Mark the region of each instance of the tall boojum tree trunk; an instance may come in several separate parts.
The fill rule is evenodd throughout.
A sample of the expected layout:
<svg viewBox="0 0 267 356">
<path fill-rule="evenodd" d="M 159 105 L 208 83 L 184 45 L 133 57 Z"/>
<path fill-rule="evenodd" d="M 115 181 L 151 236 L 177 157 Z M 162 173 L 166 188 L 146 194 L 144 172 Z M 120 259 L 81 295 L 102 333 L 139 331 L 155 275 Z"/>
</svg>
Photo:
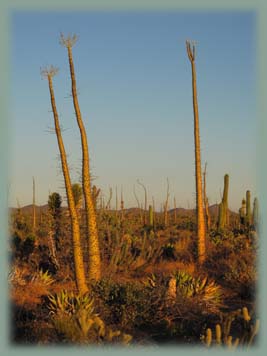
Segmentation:
<svg viewBox="0 0 267 356">
<path fill-rule="evenodd" d="M 138 180 L 137 179 L 137 183 L 142 186 L 142 187 L 144 190 L 144 225 L 146 225 L 147 221 L 147 190 L 144 184 L 142 183 Z"/>
<path fill-rule="evenodd" d="M 72 86 L 72 97 L 77 121 L 81 136 L 82 154 L 82 183 L 85 202 L 86 218 L 86 226 L 88 238 L 89 262 L 89 273 L 88 275 L 90 280 L 99 280 L 101 276 L 101 264 L 98 234 L 96 218 L 96 214 L 91 193 L 91 186 L 90 167 L 89 154 L 86 131 L 83 122 L 78 101 L 75 74 L 72 53 L 72 48 L 76 41 L 76 36 L 64 38 L 61 34 L 61 44 L 67 48 Z"/>
<path fill-rule="evenodd" d="M 209 205 L 208 200 L 206 192 L 206 173 L 207 163 L 205 163 L 205 168 L 203 174 L 203 186 L 204 204 L 205 212 L 206 228 L 208 232 L 210 229 L 210 222 Z"/>
<path fill-rule="evenodd" d="M 55 99 L 52 80 L 53 76 L 58 72 L 53 66 L 51 68 L 43 70 L 42 73 L 48 80 L 50 95 L 51 102 L 54 118 L 55 130 L 57 138 L 60 154 L 62 168 L 65 184 L 67 198 L 71 221 L 71 227 L 73 243 L 74 261 L 75 272 L 76 282 L 78 290 L 82 293 L 86 293 L 88 290 L 86 283 L 81 245 L 80 238 L 80 232 L 78 218 L 76 210 L 73 196 L 70 176 L 67 161 L 65 149 L 61 133 Z"/>
<path fill-rule="evenodd" d="M 35 234 L 36 228 L 36 212 L 35 197 L 35 180 L 33 176 L 33 222 L 32 229 L 34 234 Z"/>
<path fill-rule="evenodd" d="M 187 54 L 191 64 L 192 76 L 193 105 L 194 115 L 194 130 L 195 152 L 195 171 L 196 193 L 196 200 L 197 222 L 198 251 L 198 260 L 201 265 L 204 262 L 206 257 L 206 248 L 205 244 L 206 234 L 203 206 L 202 182 L 201 165 L 200 143 L 199 124 L 198 104 L 197 99 L 196 73 L 195 64 L 195 45 L 193 44 L 191 49 L 191 43 L 188 41 L 186 41 Z"/>
</svg>

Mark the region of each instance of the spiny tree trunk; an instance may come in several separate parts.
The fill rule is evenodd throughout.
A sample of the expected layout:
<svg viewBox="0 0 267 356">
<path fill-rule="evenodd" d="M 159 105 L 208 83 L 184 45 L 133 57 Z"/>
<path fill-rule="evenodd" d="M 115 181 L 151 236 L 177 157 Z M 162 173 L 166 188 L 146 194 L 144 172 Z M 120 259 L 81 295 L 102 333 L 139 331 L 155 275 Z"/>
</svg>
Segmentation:
<svg viewBox="0 0 267 356">
<path fill-rule="evenodd" d="M 142 186 L 142 187 L 144 190 L 144 225 L 146 225 L 147 221 L 147 191 L 145 185 L 138 180 L 137 179 L 137 183 Z"/>
<path fill-rule="evenodd" d="M 121 185 L 121 203 L 120 208 L 121 206 L 121 211 L 120 222 L 122 223 L 124 220 L 124 207 L 123 192 L 123 188 Z"/>
<path fill-rule="evenodd" d="M 210 221 L 209 206 L 208 199 L 206 193 L 206 173 L 207 163 L 205 163 L 205 168 L 203 174 L 203 186 L 204 204 L 205 210 L 206 228 L 208 232 L 210 229 Z"/>
<path fill-rule="evenodd" d="M 82 148 L 82 182 L 85 201 L 86 219 L 86 226 L 88 238 L 89 262 L 89 279 L 97 281 L 101 276 L 101 262 L 96 217 L 91 191 L 91 182 L 89 160 L 89 154 L 86 131 L 83 122 L 78 101 L 75 74 L 72 53 L 72 47 L 76 41 L 76 36 L 65 38 L 61 34 L 61 43 L 67 48 L 72 86 L 72 95 L 75 112 L 78 125 L 80 131 Z"/>
<path fill-rule="evenodd" d="M 33 176 L 33 223 L 32 230 L 33 228 L 33 233 L 35 233 L 36 229 L 36 213 L 35 198 L 35 180 Z"/>
<path fill-rule="evenodd" d="M 140 223 L 143 224 L 143 220 L 142 213 L 140 206 L 140 203 L 135 190 L 135 185 L 133 185 L 133 191 L 135 198 L 136 199 L 139 213 Z"/>
<path fill-rule="evenodd" d="M 176 225 L 177 221 L 177 208 L 176 203 L 176 199 L 174 196 L 174 222 Z"/>
<path fill-rule="evenodd" d="M 169 193 L 169 181 L 167 177 L 167 191 L 166 200 L 164 206 L 164 224 L 166 228 L 168 224 L 168 209 Z"/>
<path fill-rule="evenodd" d="M 188 57 L 191 63 L 192 75 L 193 106 L 194 114 L 194 130 L 195 152 L 195 170 L 196 192 L 196 199 L 197 221 L 198 250 L 198 260 L 201 265 L 204 262 L 206 257 L 206 251 L 205 240 L 206 238 L 205 223 L 203 207 L 202 183 L 201 164 L 200 144 L 199 125 L 198 105 L 197 98 L 196 74 L 195 63 L 195 45 L 192 45 L 192 49 L 189 41 L 186 41 L 186 44 Z"/>
<path fill-rule="evenodd" d="M 75 274 L 77 287 L 80 293 L 86 293 L 88 290 L 85 277 L 83 259 L 81 247 L 79 223 L 74 201 L 70 177 L 65 150 L 60 128 L 53 87 L 52 78 L 58 71 L 52 67 L 49 69 L 42 70 L 42 74 L 47 77 L 48 81 L 52 108 L 54 116 L 55 130 L 57 138 L 60 154 L 62 168 L 65 184 L 67 198 L 71 221 L 71 225 L 73 244 L 74 260 Z"/>
</svg>

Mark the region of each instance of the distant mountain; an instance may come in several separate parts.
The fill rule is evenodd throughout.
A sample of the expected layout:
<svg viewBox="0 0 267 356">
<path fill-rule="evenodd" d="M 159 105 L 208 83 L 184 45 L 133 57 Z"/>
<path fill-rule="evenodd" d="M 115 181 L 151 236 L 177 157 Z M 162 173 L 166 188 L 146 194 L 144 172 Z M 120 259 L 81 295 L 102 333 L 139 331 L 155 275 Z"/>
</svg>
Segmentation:
<svg viewBox="0 0 267 356">
<path fill-rule="evenodd" d="M 176 208 L 177 217 L 178 216 L 191 216 L 195 214 L 195 209 L 189 209 L 178 207 L 180 208 Z M 210 206 L 209 207 L 209 211 L 211 215 L 215 216 L 218 214 L 219 210 L 219 204 L 214 204 Z M 33 205 L 31 204 L 21 207 L 21 212 L 27 215 L 32 213 Z M 44 212 L 43 213 L 47 212 L 48 208 L 48 204 L 44 204 L 46 205 L 37 206 L 36 204 L 36 214 L 40 214 L 40 212 Z M 125 213 L 138 214 L 140 210 L 140 209 L 136 207 L 132 207 L 132 208 L 123 209 Z M 18 208 L 10 207 L 9 209 L 10 213 L 17 211 Z M 228 209 L 230 214 L 234 216 L 235 216 L 239 214 Z M 172 216 L 174 213 L 175 209 L 171 209 L 168 211 Z M 62 207 L 63 210 L 67 210 L 67 207 Z M 115 210 L 111 208 L 111 211 L 115 212 Z M 141 209 L 142 212 L 144 212 L 144 209 Z M 160 213 L 157 210 L 156 213 Z"/>
<path fill-rule="evenodd" d="M 20 207 L 21 212 L 26 215 L 31 214 L 33 210 L 33 205 L 31 204 L 26 206 Z M 47 212 L 48 208 L 48 204 L 44 204 L 46 205 L 38 206 L 36 204 L 35 208 L 36 210 L 36 214 L 40 214 L 42 212 Z M 10 207 L 9 210 L 10 213 L 15 212 L 19 209 L 18 208 Z"/>
</svg>

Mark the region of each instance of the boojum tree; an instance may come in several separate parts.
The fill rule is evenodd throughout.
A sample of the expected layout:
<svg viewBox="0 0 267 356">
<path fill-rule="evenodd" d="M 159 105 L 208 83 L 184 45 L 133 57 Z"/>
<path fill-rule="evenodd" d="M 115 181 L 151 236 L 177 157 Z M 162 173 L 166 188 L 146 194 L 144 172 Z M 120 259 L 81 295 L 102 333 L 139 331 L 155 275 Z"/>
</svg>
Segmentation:
<svg viewBox="0 0 267 356">
<path fill-rule="evenodd" d="M 72 97 L 77 123 L 80 131 L 82 150 L 82 184 L 85 203 L 86 219 L 86 228 L 88 239 L 89 260 L 88 258 L 89 267 L 88 276 L 90 280 L 99 280 L 101 276 L 101 263 L 96 216 L 96 212 L 95 212 L 91 189 L 90 165 L 86 130 L 84 126 L 80 109 L 78 99 L 74 66 L 72 52 L 72 48 L 77 41 L 77 37 L 76 35 L 65 37 L 61 33 L 60 39 L 60 43 L 67 48 L 72 87 Z"/>
<path fill-rule="evenodd" d="M 206 226 L 206 230 L 209 231 L 210 229 L 211 219 L 210 221 L 209 206 L 208 198 L 206 192 L 206 175 L 207 167 L 207 163 L 206 161 L 203 175 L 203 190 L 204 204 L 205 214 Z"/>
<path fill-rule="evenodd" d="M 196 193 L 196 202 L 197 224 L 198 250 L 198 261 L 201 265 L 205 261 L 206 253 L 206 248 L 205 244 L 206 234 L 204 214 L 203 205 L 202 180 L 201 167 L 200 139 L 199 128 L 199 118 L 198 109 L 197 92 L 196 79 L 195 56 L 195 45 L 189 41 L 186 41 L 186 47 L 189 60 L 190 60 L 192 73 L 192 84 L 193 100 L 194 122 L 194 131 L 195 153 L 195 171 Z"/>
<path fill-rule="evenodd" d="M 76 284 L 78 289 L 80 293 L 86 293 L 88 290 L 85 277 L 82 251 L 81 247 L 79 223 L 77 214 L 73 195 L 71 182 L 67 160 L 66 154 L 60 127 L 53 87 L 53 78 L 57 73 L 58 69 L 52 66 L 50 68 L 46 68 L 41 71 L 43 77 L 47 78 L 48 81 L 51 103 L 54 118 L 55 132 L 57 137 L 58 147 L 59 147 L 61 163 L 65 186 L 67 198 L 68 207 L 70 212 L 70 216 L 74 258 L 75 276 Z"/>
<path fill-rule="evenodd" d="M 34 234 L 35 234 L 36 228 L 36 212 L 35 197 L 35 180 L 33 176 L 33 202 L 32 206 L 33 210 L 33 222 L 32 229 Z"/>
</svg>

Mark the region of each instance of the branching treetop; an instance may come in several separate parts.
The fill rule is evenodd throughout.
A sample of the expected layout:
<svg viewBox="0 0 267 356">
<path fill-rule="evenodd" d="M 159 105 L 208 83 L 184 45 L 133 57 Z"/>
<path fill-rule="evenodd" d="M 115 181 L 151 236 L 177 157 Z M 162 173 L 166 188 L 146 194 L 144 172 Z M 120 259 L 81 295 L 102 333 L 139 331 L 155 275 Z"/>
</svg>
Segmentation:
<svg viewBox="0 0 267 356">
<path fill-rule="evenodd" d="M 76 42 L 77 42 L 78 38 L 76 34 L 70 35 L 69 34 L 66 38 L 61 32 L 60 35 L 60 44 L 65 47 L 68 48 L 72 48 Z"/>
<path fill-rule="evenodd" d="M 193 62 L 195 59 L 195 41 L 187 40 L 186 41 L 186 45 L 188 57 L 191 62 Z"/>
<path fill-rule="evenodd" d="M 44 78 L 51 78 L 55 76 L 58 72 L 59 70 L 58 68 L 53 66 L 54 65 L 50 65 L 50 67 L 45 67 L 40 69 L 41 76 Z"/>
</svg>

